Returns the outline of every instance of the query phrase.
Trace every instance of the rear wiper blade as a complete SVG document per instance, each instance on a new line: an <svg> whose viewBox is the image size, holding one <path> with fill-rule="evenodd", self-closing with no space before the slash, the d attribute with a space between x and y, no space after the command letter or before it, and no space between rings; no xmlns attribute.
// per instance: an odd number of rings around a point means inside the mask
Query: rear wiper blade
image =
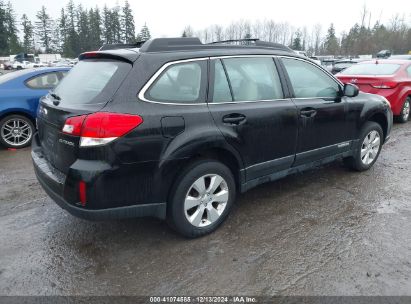
<svg viewBox="0 0 411 304"><path fill-rule="evenodd" d="M50 96L52 96L54 100L53 99L53 103L55 106L59 105L60 101L61 101L61 97L54 93L50 93Z"/></svg>
<svg viewBox="0 0 411 304"><path fill-rule="evenodd" d="M51 96L56 100L60 101L61 99L61 97L54 93L50 93Z"/></svg>

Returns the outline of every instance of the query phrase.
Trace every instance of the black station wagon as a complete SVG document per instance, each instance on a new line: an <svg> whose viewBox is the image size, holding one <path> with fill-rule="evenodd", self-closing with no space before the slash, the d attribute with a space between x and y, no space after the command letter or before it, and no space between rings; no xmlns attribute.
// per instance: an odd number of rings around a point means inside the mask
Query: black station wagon
<svg viewBox="0 0 411 304"><path fill-rule="evenodd" d="M32 157L36 174L45 191L63 208L74 215L88 219L120 218L150 216L167 219L172 227L185 236L197 237L215 230L226 218L238 194L258 185L338 159L343 159L348 166L359 171L367 170L376 162L383 144L388 140L392 124L392 114L389 103L384 97L362 93L352 84L344 85L323 68L282 45L254 40L232 44L224 42L203 45L198 38L163 38L146 41L140 48L113 47L80 55L79 62L53 91L41 100L37 121L38 129L32 144Z"/></svg>

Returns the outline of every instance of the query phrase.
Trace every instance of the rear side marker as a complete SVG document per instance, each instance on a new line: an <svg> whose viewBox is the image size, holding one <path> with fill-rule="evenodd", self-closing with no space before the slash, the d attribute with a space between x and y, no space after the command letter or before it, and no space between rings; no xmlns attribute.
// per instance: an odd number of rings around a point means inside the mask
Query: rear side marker
<svg viewBox="0 0 411 304"><path fill-rule="evenodd" d="M104 112L97 112L92 114L71 117L67 118L62 130L63 133L81 137L79 146L84 147L99 146L107 144L120 137L128 133L133 129L140 125L144 120L138 115Z"/></svg>

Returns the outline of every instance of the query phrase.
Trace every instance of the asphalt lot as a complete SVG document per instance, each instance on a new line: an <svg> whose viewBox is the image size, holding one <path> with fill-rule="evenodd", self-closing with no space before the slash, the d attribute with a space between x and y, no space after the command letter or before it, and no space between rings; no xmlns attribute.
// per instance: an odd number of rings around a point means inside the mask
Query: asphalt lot
<svg viewBox="0 0 411 304"><path fill-rule="evenodd" d="M31 165L29 148L18 151L0 150L0 295L411 295L411 162L410 158L411 140L411 123L404 125L395 125L390 142L385 145L378 162L370 171L362 173L350 172L339 162L261 186L241 196L229 218L217 232L199 239L187 240L174 233L165 223L154 219L141 219L106 222L88 222L69 215L48 198L37 183Z"/></svg>

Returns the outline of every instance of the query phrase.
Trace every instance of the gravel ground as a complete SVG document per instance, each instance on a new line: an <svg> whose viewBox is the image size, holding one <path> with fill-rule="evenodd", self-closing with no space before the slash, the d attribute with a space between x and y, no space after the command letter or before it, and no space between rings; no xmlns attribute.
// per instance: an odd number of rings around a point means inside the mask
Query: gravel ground
<svg viewBox="0 0 411 304"><path fill-rule="evenodd" d="M154 219L140 219L104 222L89 222L73 217L61 209L43 192L35 178L30 159L30 149L16 151L0 150L0 295L272 295L411 295L411 177L410 173L411 123L403 125L395 125L391 139L384 147L379 160L371 170L361 173L348 171L338 162L275 182L260 186L241 196L227 221L214 234L195 240L184 239L169 229L165 223Z"/></svg>

